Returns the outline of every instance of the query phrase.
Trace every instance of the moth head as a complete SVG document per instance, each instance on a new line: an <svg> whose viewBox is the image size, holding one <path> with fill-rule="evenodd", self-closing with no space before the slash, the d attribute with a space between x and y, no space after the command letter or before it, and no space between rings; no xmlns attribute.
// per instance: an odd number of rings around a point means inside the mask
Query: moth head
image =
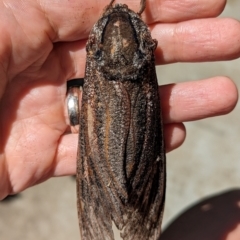
<svg viewBox="0 0 240 240"><path fill-rule="evenodd" d="M156 42L152 39L148 29L144 22L140 19L138 15L132 12L128 12L124 11L113 11L99 21L96 25L94 32L88 42L88 52L91 48L92 59L96 62L96 66L99 73L102 74L105 79L110 80L137 80L140 74L144 74L148 64L154 60L154 56L153 53L156 47Z"/></svg>

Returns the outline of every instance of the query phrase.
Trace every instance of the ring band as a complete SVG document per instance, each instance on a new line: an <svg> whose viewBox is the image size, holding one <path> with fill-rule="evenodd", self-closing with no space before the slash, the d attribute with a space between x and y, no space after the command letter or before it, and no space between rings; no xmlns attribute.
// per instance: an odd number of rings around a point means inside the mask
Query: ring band
<svg viewBox="0 0 240 240"><path fill-rule="evenodd" d="M79 131L79 125L80 107L81 107L80 103L82 96L82 92L83 80L82 78L80 79L72 79L67 82L67 99L66 97L68 117L71 130L72 133L78 133Z"/></svg>

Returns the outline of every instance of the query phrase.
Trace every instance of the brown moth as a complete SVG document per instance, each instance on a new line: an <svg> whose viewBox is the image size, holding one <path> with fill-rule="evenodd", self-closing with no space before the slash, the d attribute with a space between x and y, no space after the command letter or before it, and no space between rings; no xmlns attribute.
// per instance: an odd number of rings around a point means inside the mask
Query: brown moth
<svg viewBox="0 0 240 240"><path fill-rule="evenodd" d="M102 16L94 26L90 33L86 48L87 52L86 72L85 74L80 122L79 150L77 165L77 189L79 222L81 233L82 240L113 240L114 236L112 228L113 224L120 230L122 239L127 240L157 240L160 236L165 194L165 155L161 114L156 73L155 68L154 51L158 43L151 38L147 25L141 20L140 16L145 7L145 0L141 0L141 10L137 14L129 9L127 5L119 4L113 5L113 0L106 8Z"/></svg>

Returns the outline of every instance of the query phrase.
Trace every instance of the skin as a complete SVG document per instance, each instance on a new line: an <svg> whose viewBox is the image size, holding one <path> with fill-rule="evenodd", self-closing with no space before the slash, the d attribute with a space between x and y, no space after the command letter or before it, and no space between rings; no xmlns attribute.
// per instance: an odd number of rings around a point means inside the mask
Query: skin
<svg viewBox="0 0 240 240"><path fill-rule="evenodd" d="M240 238L240 224L236 224L238 225L229 233L227 235L225 240L236 240Z"/></svg>
<svg viewBox="0 0 240 240"><path fill-rule="evenodd" d="M0 200L10 194L14 194L54 176L61 176L75 174L76 168L77 134L70 134L65 112L66 82L68 78L84 77L85 55L85 44L90 30L101 14L102 10L109 2L108 0L96 1L67 0L50 2L45 0L37 1L28 1L0 0L0 29L1 33L0 56ZM178 62L188 62L226 60L238 58L240 54L240 25L238 21L231 19L216 19L225 7L225 0L162 1L152 0L148 2L142 17L150 26L153 38L159 41L156 53L157 64L164 64ZM238 97L237 89L232 80L226 77L218 76L214 78L159 87L162 101L165 127L165 137L167 152L175 149L183 143L186 133L183 122L197 120L229 113L235 107ZM129 2L128 6L135 11L139 11L139 0ZM122 0L121 3L128 3Z"/></svg>

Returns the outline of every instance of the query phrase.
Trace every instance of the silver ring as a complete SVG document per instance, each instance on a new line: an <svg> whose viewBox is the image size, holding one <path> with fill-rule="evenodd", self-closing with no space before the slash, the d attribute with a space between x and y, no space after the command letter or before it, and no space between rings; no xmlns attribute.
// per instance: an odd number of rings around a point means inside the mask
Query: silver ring
<svg viewBox="0 0 240 240"><path fill-rule="evenodd" d="M67 96L66 100L68 116L69 123L71 130L72 133L78 133L79 131L79 122L80 112L81 108L80 103L82 96L82 84L79 83L79 80L82 80L83 82L83 79L73 79L68 81L67 92Z"/></svg>

